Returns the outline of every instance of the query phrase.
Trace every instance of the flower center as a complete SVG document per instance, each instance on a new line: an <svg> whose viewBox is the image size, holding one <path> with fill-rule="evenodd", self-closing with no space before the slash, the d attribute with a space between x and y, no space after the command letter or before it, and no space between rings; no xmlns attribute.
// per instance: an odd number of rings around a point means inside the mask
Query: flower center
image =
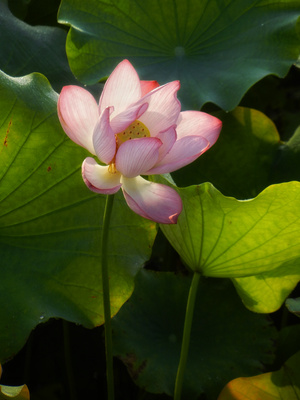
<svg viewBox="0 0 300 400"><path fill-rule="evenodd" d="M140 121L136 120L128 126L125 130L115 135L116 142L117 146L117 151L120 146L120 145L128 140L145 137L150 137L150 132L148 128ZM115 165L115 155L113 159L111 162L108 167L108 172L114 175L117 171L118 172Z"/></svg>
<svg viewBox="0 0 300 400"><path fill-rule="evenodd" d="M120 145L128 140L145 137L150 137L150 132L146 126L140 121L136 120L128 126L128 128L127 129L117 134L116 133L116 137L117 147L121 146Z"/></svg>

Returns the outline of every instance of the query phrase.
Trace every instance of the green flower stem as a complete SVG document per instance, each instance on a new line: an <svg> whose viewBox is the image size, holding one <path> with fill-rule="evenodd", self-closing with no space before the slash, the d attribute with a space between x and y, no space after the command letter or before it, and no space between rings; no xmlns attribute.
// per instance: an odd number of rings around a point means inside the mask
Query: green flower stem
<svg viewBox="0 0 300 400"><path fill-rule="evenodd" d="M103 300L104 312L105 345L106 349L106 363L107 385L108 400L114 400L114 387L113 364L112 334L111 325L111 318L110 299L109 286L108 263L107 259L108 241L110 221L114 199L114 195L107 195L106 202L103 219L102 236L101 255L102 277Z"/></svg>
<svg viewBox="0 0 300 400"><path fill-rule="evenodd" d="M181 350L180 359L175 383L174 400L181 400L181 395L184 377L188 355L189 346L190 342L190 337L195 303L197 292L198 285L200 278L200 273L194 272L190 288L189 293L186 310Z"/></svg>

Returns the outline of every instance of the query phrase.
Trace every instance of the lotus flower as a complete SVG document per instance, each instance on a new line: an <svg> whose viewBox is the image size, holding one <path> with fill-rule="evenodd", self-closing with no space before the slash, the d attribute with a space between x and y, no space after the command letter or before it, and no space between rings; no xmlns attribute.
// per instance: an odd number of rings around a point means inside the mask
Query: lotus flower
<svg viewBox="0 0 300 400"><path fill-rule="evenodd" d="M146 180L141 175L163 174L174 171L192 162L216 142L221 129L221 120L202 112L192 111L180 112L181 108L177 95L180 85L179 81L174 81L161 86L155 81L141 81L137 73L128 60L123 60L115 69L109 77L105 85L98 104L92 95L86 90L77 86L67 86L63 88L58 101L58 114L62 127L71 140L85 148L105 165L101 165L92 157L86 158L82 165L83 180L89 189L97 193L106 194L115 194L121 187L128 206L136 213L155 222L168 224L175 223L182 210L182 200L173 188Z"/></svg>

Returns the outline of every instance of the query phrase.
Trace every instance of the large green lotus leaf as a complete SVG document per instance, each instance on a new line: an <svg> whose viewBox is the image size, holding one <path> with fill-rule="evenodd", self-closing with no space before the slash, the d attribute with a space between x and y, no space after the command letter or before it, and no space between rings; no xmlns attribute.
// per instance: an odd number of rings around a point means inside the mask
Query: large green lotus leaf
<svg viewBox="0 0 300 400"><path fill-rule="evenodd" d="M11 387L13 386L8 386L0 385L0 400L7 400L11 399L18 400L29 400L30 398L28 387L25 385Z"/></svg>
<svg viewBox="0 0 300 400"><path fill-rule="evenodd" d="M262 113L256 110L242 107L238 107L230 113L220 112L215 115L223 122L222 130L218 140L213 147L194 162L186 167L172 173L172 176L178 186L184 186L206 182L210 182L224 194L228 196L233 196L240 199L250 198L255 196L269 184L270 175L274 162L275 157L280 146L280 138L274 123L266 116Z"/></svg>
<svg viewBox="0 0 300 400"><path fill-rule="evenodd" d="M13 386L15 387L10 386L0 385L0 400L6 400L10 399L21 400L29 400L30 398L28 387L26 385L18 386ZM2 367L0 363L0 377L1 379L2 371Z"/></svg>
<svg viewBox="0 0 300 400"><path fill-rule="evenodd" d="M43 76L34 74L20 78L12 78L0 73L0 205L0 357L2 361L20 349L33 326L52 317L62 317L90 328L103 323L103 317L100 260L100 238L105 196L95 195L87 189L81 178L81 163L87 155L86 151L69 140L60 127L56 111L57 95ZM108 255L109 259L112 313L115 314L131 294L133 287L133 277L149 257L156 232L155 224L136 215L127 207L121 193L115 199L110 231Z"/></svg>
<svg viewBox="0 0 300 400"><path fill-rule="evenodd" d="M299 366L300 362L300 352L298 352L286 362L280 370L260 375L247 378L242 377L229 382L223 390L217 400L296 400L300 400L300 370Z"/></svg>
<svg viewBox="0 0 300 400"><path fill-rule="evenodd" d="M109 74L119 61L127 57L134 65L143 79L156 79L162 84L175 79L180 79L182 86L179 97L186 108L197 108L208 102L214 102L227 111L235 108L246 91L256 82L268 74L275 74L283 77L299 55L299 41L296 28L296 23L300 13L299 2L284 0L248 0L244 1L234 0L185 1L179 0L138 0L131 2L120 0L87 0L62 0L58 21L71 26L67 40L67 53L71 68L77 78L87 84L95 83L104 76Z"/></svg>
<svg viewBox="0 0 300 400"><path fill-rule="evenodd" d="M253 311L263 313L270 313L279 309L287 297L292 291L300 280L300 266L295 264L295 268L286 268L286 266L283 262L283 265L275 270L248 277L234 278L232 280L239 294L247 308Z"/></svg>
<svg viewBox="0 0 300 400"><path fill-rule="evenodd" d="M178 220L177 225L168 226L161 225L162 230L170 242L190 268L207 276L218 277L241 277L250 276L272 271L284 266L286 275L299 270L300 248L300 238L298 234L300 227L299 211L300 193L300 182L290 182L270 186L253 199L240 201L223 195L209 183L178 189L184 205L184 209Z"/></svg>
<svg viewBox="0 0 300 400"><path fill-rule="evenodd" d="M60 90L63 85L74 83L75 79L69 68L65 48L66 32L58 27L36 26L31 26L15 17L10 11L7 5L7 0L0 0L0 35L1 39L0 54L0 69L11 76L22 76L34 72L39 72L45 75L50 81L52 85L56 90Z"/></svg>
<svg viewBox="0 0 300 400"><path fill-rule="evenodd" d="M188 361L184 382L183 399L196 399L202 392L206 393L208 399L215 400L222 387L233 377L253 375L262 371L263 365L272 362L272 342L275 338L276 332L265 317L248 311L242 305L229 280L211 279L204 278L199 285L195 308ZM181 345L184 318L188 293L191 281L190 277L186 277L169 273L155 273L151 271L143 270L137 276L134 294L112 320L113 330L114 351L126 365L134 381L140 386L153 393L166 393L172 396L173 392Z"/></svg>
<svg viewBox="0 0 300 400"><path fill-rule="evenodd" d="M188 267L206 276L216 277L243 278L236 281L241 288L239 292L247 305L251 308L274 311L294 287L299 279L300 267L300 208L300 182L290 182L270 186L253 199L241 201L223 195L209 183L178 189L184 204L184 209L178 220L177 226L161 226L162 231ZM264 293L258 294L267 284L272 286L268 289L273 295L266 301ZM263 304L257 305L258 301L262 300ZM244 277L257 277L249 280Z"/></svg>

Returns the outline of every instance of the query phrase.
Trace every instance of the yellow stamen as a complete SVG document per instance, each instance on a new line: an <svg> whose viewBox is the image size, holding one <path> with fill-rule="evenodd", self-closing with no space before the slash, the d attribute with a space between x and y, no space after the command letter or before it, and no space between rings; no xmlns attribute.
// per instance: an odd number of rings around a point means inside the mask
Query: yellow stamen
<svg viewBox="0 0 300 400"><path fill-rule="evenodd" d="M150 137L150 132L146 126L141 122L141 121L137 120L128 126L128 128L121 132L117 134L116 135L117 146L119 147L121 144L128 140L145 137Z"/></svg>
<svg viewBox="0 0 300 400"><path fill-rule="evenodd" d="M145 137L150 137L150 132L148 128L141 121L137 120L136 120L131 124L123 131L115 135L117 147L117 151L120 146L120 145L128 140L140 138ZM115 157L114 157L110 164L109 163L108 172L114 174L118 172L115 165Z"/></svg>
<svg viewBox="0 0 300 400"><path fill-rule="evenodd" d="M113 162L109 164L108 168L108 172L112 174L115 174L117 171L115 164L115 162Z"/></svg>

